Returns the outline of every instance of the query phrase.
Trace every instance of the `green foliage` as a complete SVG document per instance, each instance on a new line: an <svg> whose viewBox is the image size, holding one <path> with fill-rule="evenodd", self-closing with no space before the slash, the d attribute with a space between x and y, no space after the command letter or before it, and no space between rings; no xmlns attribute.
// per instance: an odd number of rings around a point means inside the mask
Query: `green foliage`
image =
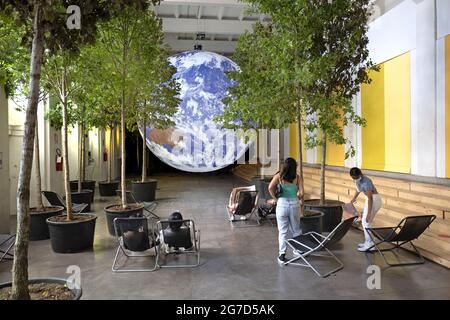
<svg viewBox="0 0 450 320"><path fill-rule="evenodd" d="M169 119L177 110L179 99L175 97L179 91L179 85L171 78L176 71L168 62L169 49L163 45L162 23L153 12L148 10L143 12L132 8L127 8L118 13L109 21L99 25L100 36L94 48L89 48L90 66L89 72L104 82L100 91L107 92L108 96L103 97L97 114L103 114L113 111L109 118L108 122L119 122L120 108L122 101L125 108L127 125L131 130L135 129L137 123L145 122L159 128L163 128L173 124ZM102 62L97 65L94 60Z"/></svg>
<svg viewBox="0 0 450 320"><path fill-rule="evenodd" d="M17 26L14 20L14 16L9 15L9 16L0 13L0 85L4 85L7 96L12 98L16 95L26 96L27 86L29 79L29 63L30 55L29 51L24 45L23 40L27 31L25 26Z"/></svg>
<svg viewBox="0 0 450 320"><path fill-rule="evenodd" d="M224 99L224 103L228 106L223 116L215 118L227 128L247 128L252 127L272 129L281 129L298 120L303 115L302 93L305 87L310 86L312 81L311 70L311 61L307 55L312 45L306 10L308 1L290 1L248 0L253 6L253 10L270 15L272 19L271 24L258 23L254 25L252 33L247 33L240 37L236 51L233 57L242 70L231 72L228 77L237 82L235 86L231 87L229 96Z"/></svg>
<svg viewBox="0 0 450 320"><path fill-rule="evenodd" d="M311 72L314 82L304 92L304 98L307 105L307 113L315 115L308 118L307 128L310 133L323 132L321 140L316 134L307 135L306 148L312 148L324 144L328 141L339 145L351 142L344 138L343 128L351 123L365 127L366 121L355 113L351 104L353 96L359 92L361 84L370 82L368 74L369 70L376 69L369 58L367 30L370 11L370 0L342 0L329 2L325 0L308 2L308 5L313 13L310 18L312 45L309 52L312 62ZM346 152L346 158L355 154L355 147L351 146Z"/></svg>

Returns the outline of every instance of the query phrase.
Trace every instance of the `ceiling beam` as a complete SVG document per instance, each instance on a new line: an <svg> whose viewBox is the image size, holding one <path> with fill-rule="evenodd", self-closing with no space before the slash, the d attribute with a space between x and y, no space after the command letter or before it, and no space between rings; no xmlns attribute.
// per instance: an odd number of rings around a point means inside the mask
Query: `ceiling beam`
<svg viewBox="0 0 450 320"><path fill-rule="evenodd" d="M218 15L218 20L222 20L224 12L224 8L222 5L220 8L219 6Z"/></svg>
<svg viewBox="0 0 450 320"><path fill-rule="evenodd" d="M179 18L162 18L163 24L163 32L176 33L196 33L202 31L207 33L222 34L227 34L225 35L234 34L239 35L245 33L245 31L251 31L253 22L246 21L230 20L201 19L201 30L199 30L198 21L197 19Z"/></svg>
<svg viewBox="0 0 450 320"><path fill-rule="evenodd" d="M218 41L204 40L199 42L202 46L202 50L206 51L226 53L230 54L234 52L236 48L237 42L235 41ZM193 50L194 44L195 41L191 40L179 40L171 38L167 38L165 41L170 47L174 51L186 51Z"/></svg>

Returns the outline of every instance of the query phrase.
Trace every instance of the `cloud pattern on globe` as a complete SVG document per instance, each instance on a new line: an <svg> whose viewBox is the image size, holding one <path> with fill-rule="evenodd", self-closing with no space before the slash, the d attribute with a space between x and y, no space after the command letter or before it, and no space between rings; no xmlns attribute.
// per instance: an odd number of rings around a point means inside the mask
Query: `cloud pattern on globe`
<svg viewBox="0 0 450 320"><path fill-rule="evenodd" d="M225 167L233 163L244 155L251 141L245 142L241 136L230 130L223 129L220 125L214 121L214 117L223 114L225 106L221 101L228 93L228 87L234 83L226 76L226 71L238 70L238 66L231 60L216 53L201 51L188 51L170 57L171 64L176 67L177 72L174 76L180 84L181 88L179 97L181 101L178 112L172 117L175 127L164 130L147 127L147 136L146 143L149 148L160 160L177 169L189 172L211 172Z"/></svg>

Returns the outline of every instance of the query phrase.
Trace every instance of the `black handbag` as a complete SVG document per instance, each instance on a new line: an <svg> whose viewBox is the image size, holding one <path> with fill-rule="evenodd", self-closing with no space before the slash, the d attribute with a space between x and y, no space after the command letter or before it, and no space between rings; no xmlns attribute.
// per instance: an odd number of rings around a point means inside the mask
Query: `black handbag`
<svg viewBox="0 0 450 320"><path fill-rule="evenodd" d="M281 184L281 179L280 177L279 182L276 186L275 193L276 198L282 197L281 196L283 192L282 183Z"/></svg>

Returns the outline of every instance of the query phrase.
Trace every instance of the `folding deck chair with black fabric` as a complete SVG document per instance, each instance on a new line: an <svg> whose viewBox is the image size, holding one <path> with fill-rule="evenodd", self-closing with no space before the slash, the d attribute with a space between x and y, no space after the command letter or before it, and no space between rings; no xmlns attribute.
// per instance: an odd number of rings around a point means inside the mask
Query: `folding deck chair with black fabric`
<svg viewBox="0 0 450 320"><path fill-rule="evenodd" d="M157 215L152 211L157 207L157 203L155 202L138 202L134 195L131 191L126 191L126 199L127 203L134 204L141 203L144 207L144 211L146 212L145 216L148 218L152 218L158 220L160 219L158 215ZM116 190L116 195L120 198L122 193L121 190Z"/></svg>
<svg viewBox="0 0 450 320"><path fill-rule="evenodd" d="M241 191L238 196L237 205L233 212L229 210L231 210L227 205L227 212L229 217L231 217L230 222L233 227L252 227L261 225L260 219L257 214L258 206L258 191ZM253 215L256 219L256 223L250 220ZM242 217L241 220L235 216ZM235 225L235 223L242 224L240 225Z"/></svg>
<svg viewBox="0 0 450 320"><path fill-rule="evenodd" d="M67 210L65 205L65 201L55 192L51 191L42 191L42 193L45 197L51 206L59 206L63 207L65 211ZM80 204L72 203L72 208L73 212L77 214L82 213L84 209L89 205L84 203Z"/></svg>
<svg viewBox="0 0 450 320"><path fill-rule="evenodd" d="M294 252L294 257L283 264L286 265L292 264L294 265L311 268L317 275L323 278L335 273L343 268L343 263L328 249L343 238L351 227L353 222L356 217L352 217L343 221L333 230L326 236L313 231L290 239L285 240L287 244ZM306 259L310 256L316 256L328 258L333 258L338 263L337 267L325 273L321 273ZM295 261L302 259L305 263L299 263ZM318 253L324 251L329 254L322 253Z"/></svg>
<svg viewBox="0 0 450 320"><path fill-rule="evenodd" d="M157 263L158 259L158 244L156 239L156 235L152 224L149 229L149 220L145 217L126 217L124 218L115 218L114 221L115 234L118 242L118 246L115 257L113 261L112 268L112 272L150 272L155 271L158 267ZM121 268L117 267L120 252L126 258L126 262L130 258L154 257L154 265L150 268L133 269L131 268Z"/></svg>
<svg viewBox="0 0 450 320"><path fill-rule="evenodd" d="M159 238L160 252L158 264L161 267L168 267L166 268L175 267L196 267L200 265L200 230L196 230L194 221L190 219L185 219L183 220L163 220L157 222L157 227ZM168 264L167 259L171 256L175 256L179 259L180 255L184 255L187 259L191 256L195 256L195 262L191 263L177 264ZM159 263L163 254L166 260L165 264Z"/></svg>
<svg viewBox="0 0 450 320"><path fill-rule="evenodd" d="M420 216L410 216L401 220L397 226L393 227L389 227L367 228L367 230L374 243L366 252L374 252L373 248L375 248L381 255L386 264L390 266L401 266L423 264L425 261L421 254L411 241L418 239L423 232L427 229L436 218L436 215L422 215ZM383 252L390 251L400 248L409 243L414 250L414 252L419 258L419 260L409 262L391 263L387 260ZM380 248L385 243L392 247L386 248Z"/></svg>
<svg viewBox="0 0 450 320"><path fill-rule="evenodd" d="M15 242L15 235L9 235L1 234L0 237L0 263L4 260L11 260L13 259L13 255L11 252L14 246Z"/></svg>
<svg viewBox="0 0 450 320"><path fill-rule="evenodd" d="M260 218L265 219L273 226L277 225L271 220L276 220L276 205L267 203L268 200L272 199L268 189L269 182L263 181L258 181L256 184L256 189L258 192L258 213Z"/></svg>

